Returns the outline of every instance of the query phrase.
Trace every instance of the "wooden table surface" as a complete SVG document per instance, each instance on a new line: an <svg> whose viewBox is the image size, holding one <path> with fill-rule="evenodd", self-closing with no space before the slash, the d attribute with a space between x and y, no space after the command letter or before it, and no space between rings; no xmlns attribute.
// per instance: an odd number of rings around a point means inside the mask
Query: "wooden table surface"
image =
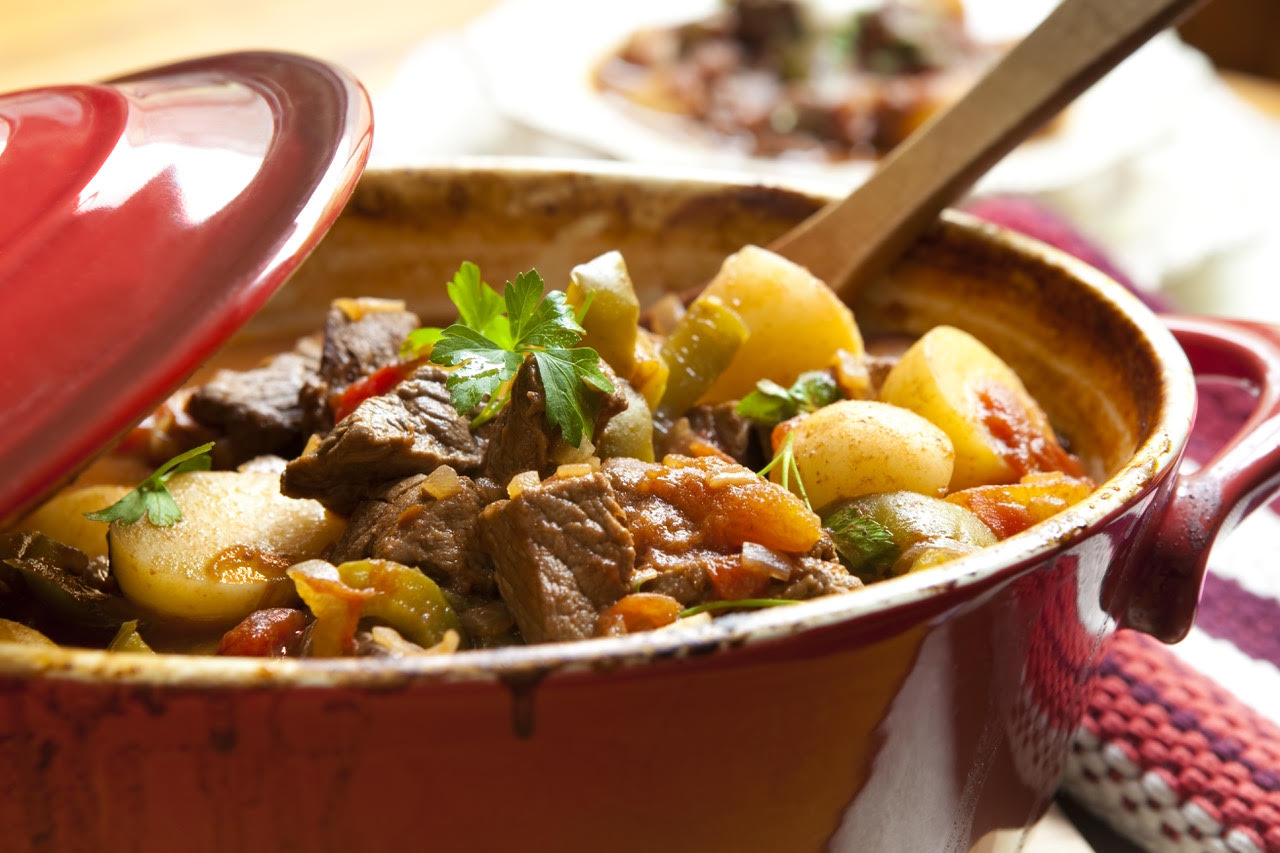
<svg viewBox="0 0 1280 853"><path fill-rule="evenodd" d="M415 44L432 34L462 25L495 4L497 0L217 0L213 2L180 2L176 0L0 0L0 91L69 82L84 82L191 56L241 49L264 48L287 49L334 60L352 70L373 93L386 86L402 59ZM1223 77L1244 97L1272 115L1280 116L1280 83L1239 74L1227 74Z"/></svg>
<svg viewBox="0 0 1280 853"><path fill-rule="evenodd" d="M285 49L318 56L347 66L374 92L388 83L399 62L413 45L434 33L459 26L491 6L494 0L216 0L0 0L0 91L68 82L85 82L181 58L233 50L262 48Z"/></svg>
<svg viewBox="0 0 1280 853"><path fill-rule="evenodd" d="M261 48L286 49L329 59L350 68L374 94L389 83L396 68L413 46L431 35L462 25L494 4L496 0L221 0L209 3L173 0L0 0L0 91L99 79L181 58L233 50ZM1091 850L1061 813L1055 809L1035 831L1026 853L1086 853ZM1280 117L1280 84L1232 73L1223 77L1236 91L1264 111Z"/></svg>

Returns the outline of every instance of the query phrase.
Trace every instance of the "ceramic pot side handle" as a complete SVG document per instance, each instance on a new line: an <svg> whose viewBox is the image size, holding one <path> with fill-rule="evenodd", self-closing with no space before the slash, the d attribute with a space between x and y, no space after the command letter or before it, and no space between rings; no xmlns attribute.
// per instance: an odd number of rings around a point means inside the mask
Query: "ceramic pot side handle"
<svg viewBox="0 0 1280 853"><path fill-rule="evenodd" d="M1186 635L1194 620L1210 549L1217 536L1230 532L1244 517L1280 493L1280 327L1244 321L1204 317L1164 316L1163 320L1184 348L1195 373L1247 380L1259 391L1252 415L1210 460L1194 472L1178 474L1173 497L1157 523L1149 556L1149 582L1134 591L1121 623L1173 643Z"/></svg>

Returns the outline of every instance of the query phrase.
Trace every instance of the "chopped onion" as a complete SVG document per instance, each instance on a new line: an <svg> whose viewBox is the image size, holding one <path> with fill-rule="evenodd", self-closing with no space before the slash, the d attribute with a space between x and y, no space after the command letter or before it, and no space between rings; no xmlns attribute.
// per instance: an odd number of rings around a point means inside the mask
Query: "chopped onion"
<svg viewBox="0 0 1280 853"><path fill-rule="evenodd" d="M745 542L742 547L741 560L743 568L754 571L764 573L778 580L785 581L790 579L793 567L790 559L783 553L759 544L751 542Z"/></svg>
<svg viewBox="0 0 1280 853"><path fill-rule="evenodd" d="M875 395L872 386L870 374L865 359L841 348L832 359L836 382L847 399L874 399Z"/></svg>
<svg viewBox="0 0 1280 853"><path fill-rule="evenodd" d="M566 479L583 476L588 476L594 473L596 469L590 464L586 462L581 463L563 464L558 466L554 476L558 479Z"/></svg>
<svg viewBox="0 0 1280 853"><path fill-rule="evenodd" d="M313 433L309 438L302 452L301 456L311 456L315 455L322 440L321 433Z"/></svg>
<svg viewBox="0 0 1280 853"><path fill-rule="evenodd" d="M237 471L243 473L266 473L280 475L284 470L287 462L284 458L271 454L264 454L252 458L235 467Z"/></svg>
<svg viewBox="0 0 1280 853"><path fill-rule="evenodd" d="M461 484L456 470L447 465L440 465L430 474L426 478L421 485L421 489L437 500L442 500L458 493L461 489Z"/></svg>
<svg viewBox="0 0 1280 853"><path fill-rule="evenodd" d="M519 473L513 476L507 487L507 491L510 498L514 499L526 489L537 487L542 482L536 470L530 470Z"/></svg>
<svg viewBox="0 0 1280 853"><path fill-rule="evenodd" d="M656 569L650 567L635 571L631 579L632 587L634 591L639 591L643 585L658 578L661 573Z"/></svg>
<svg viewBox="0 0 1280 853"><path fill-rule="evenodd" d="M711 613L706 611L702 611L687 617L680 618L666 627L669 628L676 626L687 627L709 624L713 621L713 617Z"/></svg>
<svg viewBox="0 0 1280 853"><path fill-rule="evenodd" d="M341 298L333 300L332 306L340 310L350 321L355 322L363 318L366 314L399 311L405 311L405 304L403 300L372 297L363 297L359 298Z"/></svg>
<svg viewBox="0 0 1280 853"><path fill-rule="evenodd" d="M452 654L460 647L460 634L452 629L446 630L440 642L428 648L420 646L404 638L398 631L388 626L377 625L370 629L370 638L371 642L393 656L406 656Z"/></svg>
<svg viewBox="0 0 1280 853"><path fill-rule="evenodd" d="M760 483L759 475L747 469L718 470L706 479L708 486L715 489L736 485L751 485Z"/></svg>

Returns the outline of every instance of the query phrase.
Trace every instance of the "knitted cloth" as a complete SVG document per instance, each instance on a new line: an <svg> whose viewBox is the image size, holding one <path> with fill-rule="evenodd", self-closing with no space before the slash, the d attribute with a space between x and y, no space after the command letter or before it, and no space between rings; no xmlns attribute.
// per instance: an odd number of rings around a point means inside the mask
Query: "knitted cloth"
<svg viewBox="0 0 1280 853"><path fill-rule="evenodd" d="M1150 851L1220 851L1224 853L1280 853L1280 578L1272 570L1280 543L1280 517L1273 506L1260 510L1214 548L1194 628L1184 642L1170 647L1135 631L1119 630L1103 655L1092 692L1074 736L1063 782L1064 790L1120 834ZM1071 226L1032 202L1009 198L983 200L970 205L971 212L1064 249L1132 287L1132 283ZM1221 380L1201 381L1199 412L1186 456L1194 463L1205 461L1248 415L1255 395L1235 383ZM1166 307L1159 298L1139 293L1155 309Z"/></svg>

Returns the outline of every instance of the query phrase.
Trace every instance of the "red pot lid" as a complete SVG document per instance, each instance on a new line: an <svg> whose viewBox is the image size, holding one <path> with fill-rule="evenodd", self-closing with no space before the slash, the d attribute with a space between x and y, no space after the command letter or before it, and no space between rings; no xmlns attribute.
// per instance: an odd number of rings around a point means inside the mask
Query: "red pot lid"
<svg viewBox="0 0 1280 853"><path fill-rule="evenodd" d="M228 338L296 268L336 218L365 165L373 132L368 94L353 76L324 62L289 54L253 52L203 58L130 75L101 85L69 86L0 94L0 418L0 526L48 494L147 414Z"/></svg>

